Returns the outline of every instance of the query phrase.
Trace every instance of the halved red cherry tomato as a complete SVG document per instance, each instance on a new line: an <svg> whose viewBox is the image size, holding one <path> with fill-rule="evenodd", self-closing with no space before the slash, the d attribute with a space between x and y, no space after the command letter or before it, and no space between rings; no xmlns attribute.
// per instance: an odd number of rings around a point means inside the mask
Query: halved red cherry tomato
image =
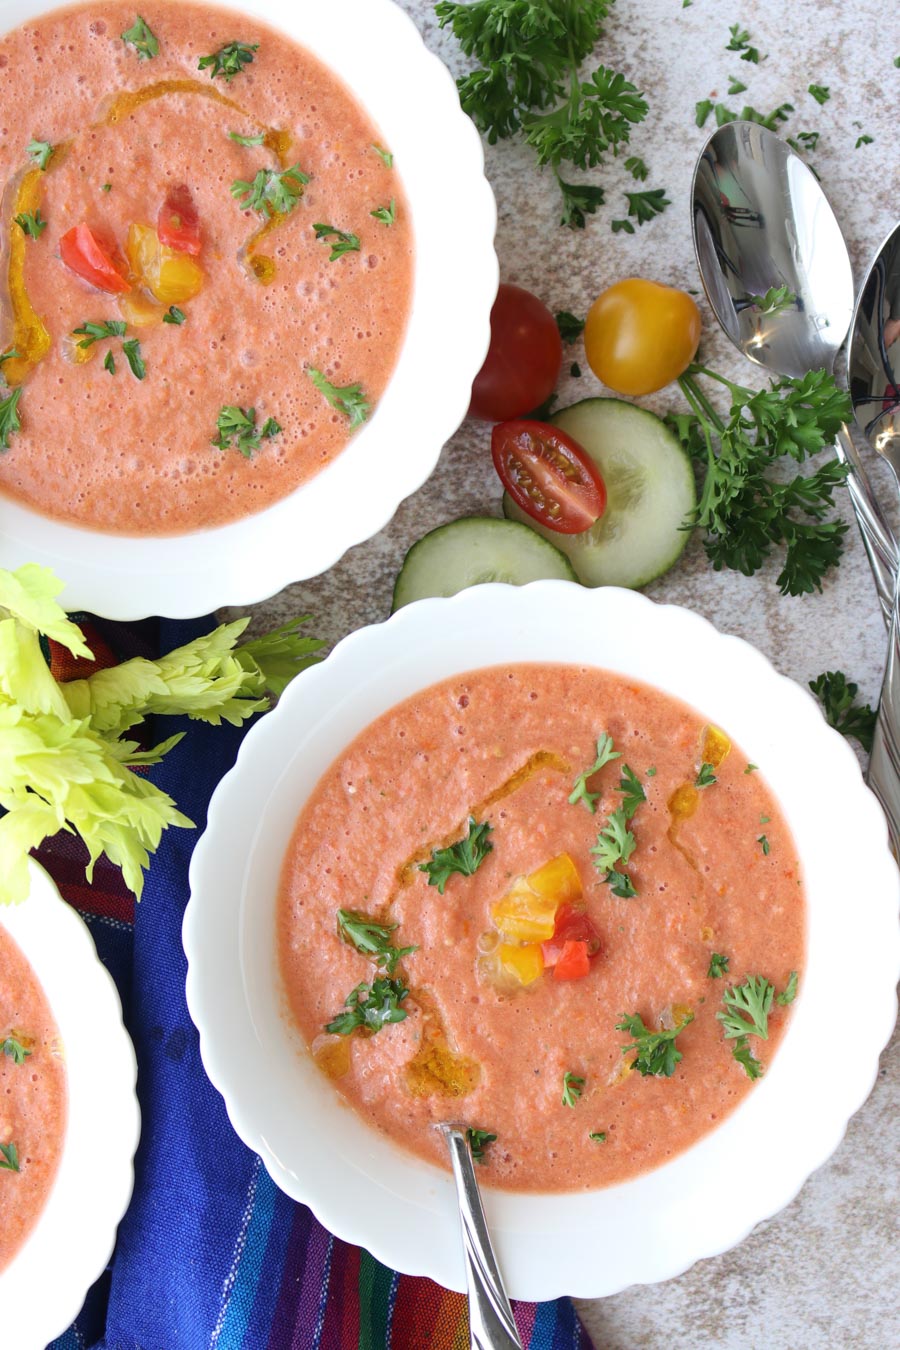
<svg viewBox="0 0 900 1350"><path fill-rule="evenodd" d="M567 940L563 945L563 949L553 969L553 977L557 980L571 980L583 978L589 973L590 961L587 942L578 940Z"/></svg>
<svg viewBox="0 0 900 1350"><path fill-rule="evenodd" d="M588 960L598 952L600 947L600 936L590 917L582 910L575 909L572 905L564 904L558 909L555 921L553 938L541 943L545 969L555 969L563 957L567 944L572 943L583 945ZM583 963L577 954L571 953L569 959L569 964L580 967ZM556 978L577 978L572 975L560 974ZM588 973L586 967L581 974Z"/></svg>
<svg viewBox="0 0 900 1350"><path fill-rule="evenodd" d="M201 240L199 214L189 188L184 183L169 189L164 202L158 213L157 232L161 243L176 251L193 255L200 254Z"/></svg>
<svg viewBox="0 0 900 1350"><path fill-rule="evenodd" d="M532 518L549 528L564 534L574 534L584 532L604 514L607 498L605 484L595 464L577 442L553 425L535 421L515 420L501 423L492 430L491 449L494 465L505 487L515 502Z"/></svg>
<svg viewBox="0 0 900 1350"><path fill-rule="evenodd" d="M562 362L562 343L555 319L549 309L535 296L519 286L501 284L491 312L491 338L487 357L473 384L469 415L483 420L502 421L519 417L543 403L555 389Z"/></svg>
<svg viewBox="0 0 900 1350"><path fill-rule="evenodd" d="M100 243L88 225L82 222L65 233L59 242L61 260L70 270L100 290L114 294L127 294L131 289L131 283L123 276L124 266L112 258L108 249Z"/></svg>

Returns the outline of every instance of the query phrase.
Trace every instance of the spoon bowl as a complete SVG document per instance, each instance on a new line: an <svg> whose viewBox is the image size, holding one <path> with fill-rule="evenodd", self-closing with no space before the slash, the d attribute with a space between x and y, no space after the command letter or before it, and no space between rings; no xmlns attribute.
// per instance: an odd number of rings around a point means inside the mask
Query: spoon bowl
<svg viewBox="0 0 900 1350"><path fill-rule="evenodd" d="M881 246L862 286L854 313L848 363L849 388L857 426L875 451L890 462L896 474L900 468L900 224L891 231Z"/></svg>

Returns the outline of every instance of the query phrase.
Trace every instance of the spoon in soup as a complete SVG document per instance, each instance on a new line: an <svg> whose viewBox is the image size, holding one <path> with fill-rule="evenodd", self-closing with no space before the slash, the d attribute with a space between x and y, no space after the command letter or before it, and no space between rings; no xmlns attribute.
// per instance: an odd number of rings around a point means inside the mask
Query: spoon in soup
<svg viewBox="0 0 900 1350"><path fill-rule="evenodd" d="M853 314L854 288L848 251L836 218L813 172L776 134L754 123L740 120L718 127L702 149L694 173L691 205L694 246L703 287L717 319L732 342L748 359L777 375L801 378L812 369L832 372ZM898 553L894 535L873 491L847 427L843 427L834 450L839 460L848 466L847 486L868 557L885 621L890 621ZM759 307L758 297L783 286L792 299L769 313Z"/></svg>
<svg viewBox="0 0 900 1350"><path fill-rule="evenodd" d="M449 1123L441 1123L437 1127L444 1136L449 1150L458 1199L464 1250L469 1313L471 1350L522 1350L522 1344L517 1332L511 1308L493 1250L482 1204L471 1151L465 1128Z"/></svg>

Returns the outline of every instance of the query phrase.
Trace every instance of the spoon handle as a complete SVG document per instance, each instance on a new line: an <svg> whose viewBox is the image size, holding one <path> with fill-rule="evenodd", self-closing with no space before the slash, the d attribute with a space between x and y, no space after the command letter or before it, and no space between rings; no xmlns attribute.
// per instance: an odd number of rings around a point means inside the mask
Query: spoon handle
<svg viewBox="0 0 900 1350"><path fill-rule="evenodd" d="M893 604L894 584L898 566L898 553L896 540L874 493L854 442L847 428L843 426L838 434L835 450L839 460L848 466L847 486L874 579L878 598L886 624L890 627Z"/></svg>
<svg viewBox="0 0 900 1350"><path fill-rule="evenodd" d="M469 1311L471 1350L523 1350L493 1251L481 1200L471 1154L464 1131L444 1123L441 1128L448 1145L458 1197L465 1258Z"/></svg>
<svg viewBox="0 0 900 1350"><path fill-rule="evenodd" d="M867 778L868 784L879 800L887 818L892 849L896 857L900 858L900 583L895 589L890 628L887 659Z"/></svg>

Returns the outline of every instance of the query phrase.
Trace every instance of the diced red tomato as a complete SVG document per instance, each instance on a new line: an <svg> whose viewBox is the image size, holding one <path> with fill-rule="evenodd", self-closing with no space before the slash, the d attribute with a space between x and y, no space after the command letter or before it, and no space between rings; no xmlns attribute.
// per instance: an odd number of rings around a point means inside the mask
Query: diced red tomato
<svg viewBox="0 0 900 1350"><path fill-rule="evenodd" d="M588 954L588 942L583 940L566 940L563 944L561 953L553 968L553 975L556 980L571 980L583 978L589 973L590 965L590 958Z"/></svg>
<svg viewBox="0 0 900 1350"><path fill-rule="evenodd" d="M123 274L125 267L112 257L109 250L98 240L88 225L83 222L64 233L59 242L61 259L70 270L100 290L112 294L127 294L132 286Z"/></svg>
<svg viewBox="0 0 900 1350"><path fill-rule="evenodd" d="M589 916L583 911L565 903L558 911L552 938L542 943L542 951L545 969L553 968L555 978L564 979L580 978L588 973L590 959L600 950L600 936ZM580 951L570 950L566 960L566 948L579 947L583 953L583 959ZM563 963L563 974L557 969Z"/></svg>
<svg viewBox="0 0 900 1350"><path fill-rule="evenodd" d="M194 255L200 254L201 240L199 214L189 188L184 183L170 188L158 214L157 231L160 242L175 251Z"/></svg>

